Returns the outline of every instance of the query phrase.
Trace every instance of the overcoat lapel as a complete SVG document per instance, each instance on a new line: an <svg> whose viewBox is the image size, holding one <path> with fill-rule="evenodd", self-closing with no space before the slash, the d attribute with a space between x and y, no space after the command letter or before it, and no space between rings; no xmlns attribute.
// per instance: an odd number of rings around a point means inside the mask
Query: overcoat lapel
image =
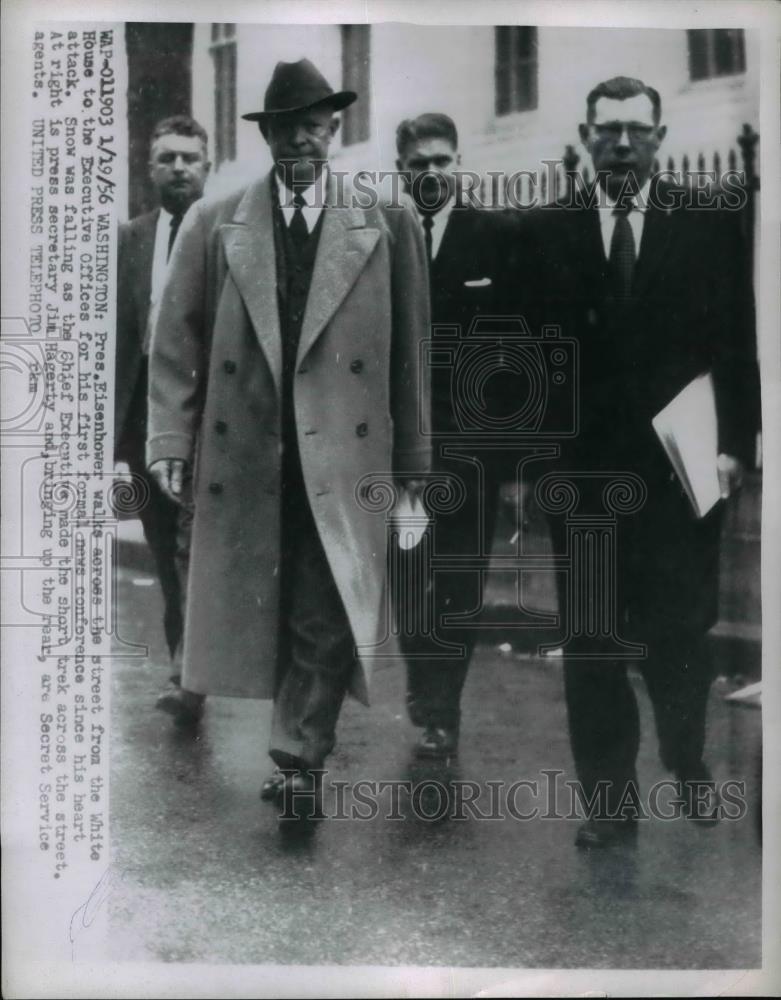
<svg viewBox="0 0 781 1000"><path fill-rule="evenodd" d="M367 263L379 239L379 230L366 227L365 213L359 208L341 207L336 203L334 179L329 178L323 221L298 349L298 362L303 359L347 295Z"/></svg>
<svg viewBox="0 0 781 1000"><path fill-rule="evenodd" d="M282 362L282 351L277 292L277 276L272 207L271 174L250 186L236 208L233 221L220 227L229 270L245 304L259 342L268 362L277 390L281 392Z"/></svg>

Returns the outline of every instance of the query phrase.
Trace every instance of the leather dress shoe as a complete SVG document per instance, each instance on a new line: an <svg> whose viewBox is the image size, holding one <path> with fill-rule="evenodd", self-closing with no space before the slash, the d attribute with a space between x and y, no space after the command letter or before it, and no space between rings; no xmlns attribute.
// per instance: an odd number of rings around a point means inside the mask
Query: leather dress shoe
<svg viewBox="0 0 781 1000"><path fill-rule="evenodd" d="M420 758L434 758L441 759L456 755L458 748L458 734L457 730L441 727L427 726L415 746L415 755Z"/></svg>
<svg viewBox="0 0 781 1000"><path fill-rule="evenodd" d="M637 822L634 817L620 819L589 819L579 827L575 840L575 844L578 848L589 849L600 849L625 844L634 844L637 833Z"/></svg>
<svg viewBox="0 0 781 1000"><path fill-rule="evenodd" d="M260 792L260 801L273 802L281 801L282 792L285 781L285 775L277 768L262 784Z"/></svg>
<svg viewBox="0 0 781 1000"><path fill-rule="evenodd" d="M275 799L281 810L278 819L279 829L284 830L306 830L325 818L322 806L322 784L323 772L305 769L283 772L283 781Z"/></svg>
<svg viewBox="0 0 781 1000"><path fill-rule="evenodd" d="M713 779L709 769L702 761L696 767L675 772L681 787L681 815L701 826L716 826L720 820L721 797L716 783Z"/></svg>
<svg viewBox="0 0 781 1000"><path fill-rule="evenodd" d="M171 683L166 690L158 697L155 707L160 710L172 716L176 724L182 726L191 726L200 722L204 714L206 697L201 694L195 693Z"/></svg>

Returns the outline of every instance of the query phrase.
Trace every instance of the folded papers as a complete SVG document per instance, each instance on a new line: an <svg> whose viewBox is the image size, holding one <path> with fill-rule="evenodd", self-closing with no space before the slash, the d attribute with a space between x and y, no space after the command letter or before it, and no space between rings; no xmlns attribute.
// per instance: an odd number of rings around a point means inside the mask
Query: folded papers
<svg viewBox="0 0 781 1000"><path fill-rule="evenodd" d="M712 378L709 373L697 377L652 419L652 424L697 517L702 518L721 499L717 467L718 453L718 433L714 391Z"/></svg>

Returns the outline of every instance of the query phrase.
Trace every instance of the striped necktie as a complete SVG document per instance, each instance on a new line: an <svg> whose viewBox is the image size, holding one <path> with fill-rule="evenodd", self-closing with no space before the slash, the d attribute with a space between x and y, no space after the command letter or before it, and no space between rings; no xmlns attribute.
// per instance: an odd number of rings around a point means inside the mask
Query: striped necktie
<svg viewBox="0 0 781 1000"><path fill-rule="evenodd" d="M632 203L621 207L616 207L612 213L615 219L615 224L610 245L609 261L612 286L615 300L624 303L630 302L632 297L632 288L636 258L636 250L632 228L629 219L629 214L633 208Z"/></svg>

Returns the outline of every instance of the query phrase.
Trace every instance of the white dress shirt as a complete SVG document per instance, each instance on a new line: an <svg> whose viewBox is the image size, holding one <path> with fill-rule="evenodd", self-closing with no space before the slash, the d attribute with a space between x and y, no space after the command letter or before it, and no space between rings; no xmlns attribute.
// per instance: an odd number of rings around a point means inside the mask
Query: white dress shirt
<svg viewBox="0 0 781 1000"><path fill-rule="evenodd" d="M599 218L605 258L609 259L611 242L617 218L612 214L617 203L604 191L599 191L600 197L598 203ZM645 213L648 205L648 193L650 185L649 180L632 201L633 206L627 217L632 229L635 245L635 253L639 254L644 224Z"/></svg>
<svg viewBox="0 0 781 1000"><path fill-rule="evenodd" d="M432 243L432 260L435 259L439 250L449 218L455 203L455 198L453 196L439 211L434 214L417 212L418 219L423 229L423 219L427 214L432 220L433 224L431 229Z"/></svg>
<svg viewBox="0 0 781 1000"><path fill-rule="evenodd" d="M305 189L297 189L295 193L289 189L280 178L275 169L274 174L280 206L286 226L290 226L296 207L293 202L294 194L302 197L306 204L301 210L310 235L317 223L325 203L325 197L327 177L327 169L323 169L315 182Z"/></svg>

